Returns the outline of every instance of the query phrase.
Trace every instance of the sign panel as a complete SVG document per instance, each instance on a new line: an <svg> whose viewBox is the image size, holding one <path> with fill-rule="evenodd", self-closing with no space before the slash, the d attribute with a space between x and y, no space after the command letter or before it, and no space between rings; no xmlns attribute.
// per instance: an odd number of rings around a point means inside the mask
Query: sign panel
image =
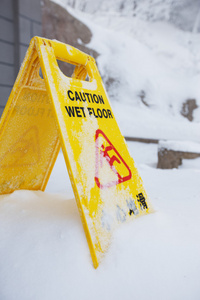
<svg viewBox="0 0 200 300"><path fill-rule="evenodd" d="M0 170L4 172L5 177L0 183L0 193L7 193L17 189L39 189L44 190L57 156L61 144L71 182L92 256L94 266L97 267L108 246L113 230L120 224L138 216L146 214L152 210L141 179L130 155L125 141L121 133L115 118L94 59L86 54L68 45L58 42L35 37L31 43L21 70L15 84L1 122L1 133L0 138L1 142L0 155ZM57 60L63 60L76 66L72 77L65 76L59 68ZM44 79L40 78L39 73L40 66Z"/></svg>
<svg viewBox="0 0 200 300"><path fill-rule="evenodd" d="M5 109L0 121L0 194L10 193L18 189L44 190L51 172L52 168L60 147L60 139L52 109L51 99L47 93L44 80L41 79L39 75L40 62L37 53L34 49L33 41L30 46L20 72L19 73Z"/></svg>

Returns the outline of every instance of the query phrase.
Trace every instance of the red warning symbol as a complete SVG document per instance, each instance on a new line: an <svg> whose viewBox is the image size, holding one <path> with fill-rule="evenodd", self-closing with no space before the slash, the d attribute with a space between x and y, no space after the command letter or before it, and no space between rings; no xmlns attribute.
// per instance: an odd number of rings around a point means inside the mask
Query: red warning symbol
<svg viewBox="0 0 200 300"><path fill-rule="evenodd" d="M124 160L102 130L98 129L95 136L96 157L95 168L95 181L98 187L102 189L109 188L116 185L126 181L130 180L132 176L130 169Z"/></svg>
<svg viewBox="0 0 200 300"><path fill-rule="evenodd" d="M38 129L36 126L32 126L21 135L20 137L3 156L0 160L0 167L5 168L10 167L14 167L29 166L37 164L39 162L40 158L39 136Z"/></svg>

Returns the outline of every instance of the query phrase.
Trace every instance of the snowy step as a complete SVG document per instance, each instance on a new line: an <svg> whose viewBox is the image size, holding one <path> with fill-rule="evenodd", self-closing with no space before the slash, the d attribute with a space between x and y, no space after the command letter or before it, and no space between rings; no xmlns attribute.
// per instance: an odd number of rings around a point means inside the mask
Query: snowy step
<svg viewBox="0 0 200 300"><path fill-rule="evenodd" d="M159 140L157 139L150 138L146 138L134 137L124 136L124 137L126 141L139 142L143 143L152 144L152 143L154 144L158 144Z"/></svg>
<svg viewBox="0 0 200 300"><path fill-rule="evenodd" d="M189 141L173 141L167 140L169 141L159 141L158 146L158 161L157 168L165 169L169 169L176 168L180 165L182 164L182 159L193 159L199 157L200 157L200 143L197 143Z"/></svg>

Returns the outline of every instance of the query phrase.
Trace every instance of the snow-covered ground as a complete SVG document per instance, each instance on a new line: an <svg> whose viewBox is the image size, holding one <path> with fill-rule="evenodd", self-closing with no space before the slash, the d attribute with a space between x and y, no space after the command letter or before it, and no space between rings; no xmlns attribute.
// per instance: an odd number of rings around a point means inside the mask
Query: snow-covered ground
<svg viewBox="0 0 200 300"><path fill-rule="evenodd" d="M66 169L62 153L59 154L56 164L45 192L17 191L10 195L1 196L0 211L0 300L7 300L32 300L101 299L135 299L142 300L152 299L183 300L194 299L199 300L200 294L199 280L200 276L200 220L199 216L200 206L200 187L199 183L200 171L200 159L184 161L183 165L177 170L156 170L157 156L157 145L128 142L131 154L134 158L156 213L139 218L132 222L123 225L115 232L109 249L96 271L93 267L88 247Z"/></svg>
<svg viewBox="0 0 200 300"><path fill-rule="evenodd" d="M0 196L0 300L82 300L86 299L105 300L131 299L144 300L156 299L169 300L200 300L200 219L199 215L200 209L200 158L192 160L184 160L179 169L167 170L156 169L158 145L129 142L128 146L138 168L155 211L154 213L142 217L122 226L115 232L108 251L97 269L93 268L91 257L65 165L62 152L58 157L45 192L17 191L9 195ZM109 92L115 114L124 135L184 141L189 141L188 146L200 141L200 125L199 108L194 111L194 122L190 122L182 117L180 113L182 103L189 98L194 98L200 106L200 50L199 35L181 31L165 23L148 23L141 20L119 16L86 15L69 8L70 12L88 25L94 35L88 46L100 52L97 62L105 83L111 78Z"/></svg>

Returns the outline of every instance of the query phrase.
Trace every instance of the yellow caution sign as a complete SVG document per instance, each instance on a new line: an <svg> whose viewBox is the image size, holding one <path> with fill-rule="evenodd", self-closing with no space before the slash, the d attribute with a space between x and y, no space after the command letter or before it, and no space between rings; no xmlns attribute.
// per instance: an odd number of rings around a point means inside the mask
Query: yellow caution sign
<svg viewBox="0 0 200 300"><path fill-rule="evenodd" d="M141 180L116 121L94 59L88 55L66 44L41 38L35 36L32 40L1 119L0 128L0 194L10 193L19 189L44 190L46 186L61 145L73 189L88 242L95 269L108 247L112 233L118 224L123 223L136 217L149 213L152 209ZM72 77L68 77L61 72L57 59L76 65ZM43 75L42 79L40 75L40 67Z"/></svg>

